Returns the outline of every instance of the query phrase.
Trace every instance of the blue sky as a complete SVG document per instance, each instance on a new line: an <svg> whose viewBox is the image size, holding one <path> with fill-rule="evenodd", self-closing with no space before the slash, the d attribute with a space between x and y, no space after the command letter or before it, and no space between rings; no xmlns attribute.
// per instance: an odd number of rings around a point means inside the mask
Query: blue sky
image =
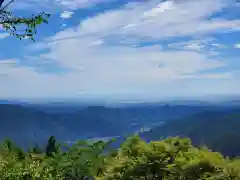
<svg viewBox="0 0 240 180"><path fill-rule="evenodd" d="M65 99L105 99L124 100L128 99L147 100L158 100L177 97L200 97L210 95L224 96L229 95L240 95L240 85L239 81L240 73L240 4L233 0L169 0L165 1L159 0L71 0L27 0L23 1L16 1L10 8L18 15L25 16L44 11L52 14L48 25L42 25L38 30L35 43L27 40L20 41L8 36L4 31L0 30L0 45L1 49L0 58L0 99L54 99L58 98Z"/></svg>

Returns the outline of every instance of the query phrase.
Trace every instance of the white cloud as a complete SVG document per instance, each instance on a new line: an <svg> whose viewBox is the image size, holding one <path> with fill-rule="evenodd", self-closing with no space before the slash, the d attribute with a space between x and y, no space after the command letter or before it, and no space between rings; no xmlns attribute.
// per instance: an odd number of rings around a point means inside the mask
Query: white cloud
<svg viewBox="0 0 240 180"><path fill-rule="evenodd" d="M226 46L222 44L216 43L213 42L217 39L215 39L210 37L200 37L200 38L188 41L179 42L175 43L168 44L168 47L171 48L176 49L191 50L195 51L204 52L210 54L215 53L216 56L218 54L216 50L218 50L226 48Z"/></svg>
<svg viewBox="0 0 240 180"><path fill-rule="evenodd" d="M146 12L143 13L144 17L155 17L159 15L159 14L167 11L168 10L174 9L173 8L173 2L171 1L167 1L163 2L159 4L154 8Z"/></svg>
<svg viewBox="0 0 240 180"><path fill-rule="evenodd" d="M3 38L9 37L9 34L7 33L0 33L0 39L5 39Z"/></svg>
<svg viewBox="0 0 240 180"><path fill-rule="evenodd" d="M177 52L170 54L161 52L159 53L153 50L139 49L134 53L129 50L124 54L119 53L113 56L113 59L104 59L106 57L110 58L108 54L100 54L95 50L91 53L97 53L98 57L88 59L85 54L81 59L79 56L78 66L75 64L76 71L63 75L51 74L40 74L34 71L34 68L20 67L16 66L15 61L11 60L1 61L0 68L0 80L2 88L0 90L1 97L21 98L24 99L37 97L42 98L50 97L55 98L61 97L62 98L80 98L84 97L88 98L101 97L109 95L119 95L118 98L126 98L126 96L119 96L126 94L130 95L133 94L137 95L140 94L143 99L148 93L156 99L171 96L178 96L185 95L192 96L207 93L221 94L222 93L236 93L239 88L237 81L231 75L216 73L200 75L192 75L190 74L200 70L224 66L223 64L217 61L206 59L206 57L196 53L191 53ZM157 66L161 61L154 58L156 55L163 59L171 58L171 61L163 61L163 67L159 68ZM184 73L189 73L189 75L180 75ZM148 56L149 59L143 58ZM63 54L59 54L58 58ZM91 52L88 52L89 57ZM136 57L136 52L139 53Z"/></svg>
<svg viewBox="0 0 240 180"><path fill-rule="evenodd" d="M18 85L18 92L13 95L20 95L28 97L33 96L44 97L49 96L60 97L90 96L107 94L136 93L151 92L158 96L159 92L163 97L172 93L179 95L189 93L192 89L179 90L183 83L189 82L188 86L192 87L192 83L198 79L204 79L205 81L209 79L223 79L219 73L215 75L213 73L209 75L190 75L184 76L181 74L190 74L225 66L224 62L214 59L210 59L205 55L197 52L183 51L176 51L166 52L156 47L144 47L140 48L128 47L106 47L101 45L88 47L87 44L94 42L92 38L83 38L79 39L69 39L50 44L51 53L48 53L38 58L43 64L47 61L54 61L65 67L75 69L71 73L63 75L57 75L37 74L34 69L24 68L16 68L9 73L8 81L8 85L4 86L0 91L2 96L6 95L12 92L7 90L10 82ZM224 81L218 84L216 92L221 90L220 86L227 83ZM227 82L230 91L234 91L233 85L229 82ZM217 87L208 85L206 90ZM199 93L197 89L190 93Z"/></svg>
<svg viewBox="0 0 240 180"><path fill-rule="evenodd" d="M104 43L104 41L100 40L98 40L93 42L89 45L93 45L91 46L96 45L100 45Z"/></svg>
<svg viewBox="0 0 240 180"><path fill-rule="evenodd" d="M227 79L227 80L232 78L233 77L233 73L228 72L226 73L210 73L198 74L194 74L184 75L183 78L198 79L219 79L224 80L222 79Z"/></svg>
<svg viewBox="0 0 240 180"><path fill-rule="evenodd" d="M74 13L74 12L69 11L65 11L61 13L60 16L62 19L67 19L71 18Z"/></svg>
<svg viewBox="0 0 240 180"><path fill-rule="evenodd" d="M240 48L240 44L235 44L234 47L236 48Z"/></svg>
<svg viewBox="0 0 240 180"><path fill-rule="evenodd" d="M200 40L201 41L197 40L190 40L192 41L187 41L183 42L173 43L168 45L169 48L180 49L192 50L197 51L202 51L206 50L207 46L207 45Z"/></svg>
<svg viewBox="0 0 240 180"><path fill-rule="evenodd" d="M157 4L158 1L150 1L150 3L142 3L135 7L127 8L116 11L112 11L101 14L98 16L83 21L80 27L82 34L96 33L100 35L126 35L157 38L162 38L187 35L204 34L213 32L221 30L239 30L240 20L231 21L223 19L217 19L207 20L208 16L212 14L221 10L225 6L218 0L204 0L200 2L195 0L192 1L188 0L186 1L178 1L182 3L177 3L171 4L171 9L166 10L162 12L154 13L154 16L146 16L145 14L156 10L153 9L161 7L161 5Z"/></svg>
<svg viewBox="0 0 240 180"><path fill-rule="evenodd" d="M105 3L110 2L115 0L55 0L55 3L61 6L68 7L66 8L72 9L85 8L96 5L97 4L101 3Z"/></svg>
<svg viewBox="0 0 240 180"><path fill-rule="evenodd" d="M75 10L81 8L88 8L93 6L97 4L106 3L106 2L115 1L113 0L26 0L22 1L17 1L13 3L11 7L12 7L15 9L27 9L31 8L31 10L40 10L38 9L45 10L58 11L58 9L62 9Z"/></svg>
<svg viewBox="0 0 240 180"><path fill-rule="evenodd" d="M66 29L40 43L33 46L32 50L47 49L46 53L33 58L38 62L49 63L53 63L72 70L70 73L58 75L56 74L40 74L35 71L37 67L33 68L19 67L11 68L11 73L6 76L1 77L1 87L0 92L1 96L9 96L13 95L17 96L32 97L36 96L40 97L53 96L57 97L89 95L98 94L102 95L106 94L143 93L151 94L160 97L171 95L195 95L205 93L237 93L240 87L235 74L230 72L224 73L209 73L203 74L202 71L210 71L219 67L223 68L228 65L226 61L211 56L206 52L201 50L210 44L215 44L210 40L206 40L184 43L183 48L174 50L164 50L160 45L140 47L132 46L147 41L158 41L174 37L195 36L209 35L215 32L239 30L240 21L236 20L216 19L207 18L214 13L222 10L226 5L220 0L206 0L200 1L194 0L176 1L160 3L156 0L133 4L129 4L125 7L121 9L108 11L82 21L77 27ZM14 87L14 83L18 85L18 92L14 92L9 91L10 87ZM70 1L63 1L67 7ZM6 65L1 68L10 68Z"/></svg>

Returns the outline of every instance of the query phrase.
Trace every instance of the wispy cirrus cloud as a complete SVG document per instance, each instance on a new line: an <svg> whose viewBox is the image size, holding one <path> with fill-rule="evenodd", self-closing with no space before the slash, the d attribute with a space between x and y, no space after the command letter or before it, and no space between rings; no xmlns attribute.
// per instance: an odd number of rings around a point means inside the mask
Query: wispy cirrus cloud
<svg viewBox="0 0 240 180"><path fill-rule="evenodd" d="M86 20L82 22L79 28L81 34L86 34L111 35L127 35L139 38L140 37L164 38L171 37L205 34L227 30L239 30L240 22L239 20L215 19L209 19L209 16L220 11L228 5L219 0L205 0L200 2L193 0L195 1L171 1L160 3L157 1L151 1L140 3L132 8L126 8L107 12ZM166 8L167 4L171 4L171 8ZM145 15L150 14L152 15Z"/></svg>

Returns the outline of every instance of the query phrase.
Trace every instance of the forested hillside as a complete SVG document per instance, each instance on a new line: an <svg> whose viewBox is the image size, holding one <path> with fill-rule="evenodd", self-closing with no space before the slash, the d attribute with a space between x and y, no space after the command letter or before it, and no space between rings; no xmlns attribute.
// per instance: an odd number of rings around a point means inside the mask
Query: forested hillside
<svg viewBox="0 0 240 180"><path fill-rule="evenodd" d="M7 137L13 139L16 143L24 146L37 142L41 144L45 142L49 136L54 135L61 141L74 141L80 138L91 138L100 137L119 136L132 133L138 130L143 126L147 126L150 127L156 124L166 121L170 119L184 117L188 115L203 111L207 107L177 106L152 106L148 105L139 107L109 108L102 106L92 106L79 109L75 107L74 111L62 111L63 107L54 106L54 111L34 106L28 106L9 104L0 104L0 140L3 140ZM66 110L72 108L66 106Z"/></svg>
<svg viewBox="0 0 240 180"><path fill-rule="evenodd" d="M145 132L141 135L145 138L149 140L155 140L168 137L174 136L189 137L195 145L206 145L215 151L219 151L225 155L232 156L240 156L240 145L239 141L240 133L240 108L235 108L237 109L232 109L228 111L208 111L196 114L179 120L175 120L167 122L161 126L156 127L152 129L148 132Z"/></svg>

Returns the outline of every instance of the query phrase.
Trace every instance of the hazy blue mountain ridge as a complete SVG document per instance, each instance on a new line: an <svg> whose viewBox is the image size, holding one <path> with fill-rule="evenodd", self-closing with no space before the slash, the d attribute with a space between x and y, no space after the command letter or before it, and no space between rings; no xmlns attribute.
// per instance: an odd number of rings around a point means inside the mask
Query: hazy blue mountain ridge
<svg viewBox="0 0 240 180"><path fill-rule="evenodd" d="M176 136L185 137L189 137L195 145L205 145L215 151L219 151L225 155L232 156L240 156L240 139L239 141L240 133L240 108L233 108L233 109L222 111L224 110L218 111L207 111L199 113L183 118L180 120L175 120L169 121L160 126L155 127L151 129L151 130L147 132L143 132L141 135L144 139L149 140L158 140L163 138Z"/></svg>
<svg viewBox="0 0 240 180"><path fill-rule="evenodd" d="M141 127L150 126L157 123L171 119L179 118L205 110L205 107L177 106L149 106L149 105L138 107L107 108L103 106L92 106L84 108L82 107L73 111L61 111L63 107L59 108L59 113L56 106L52 112L43 109L45 108L40 109L35 106L29 106L9 104L0 104L0 120L1 124L0 129L0 141L7 137L11 138L18 143L24 145L30 142L45 142L50 135L56 136L59 140L64 141L69 140L73 141L80 138L91 138L98 137L119 136L132 133L140 129ZM65 107L70 109L70 107Z"/></svg>

